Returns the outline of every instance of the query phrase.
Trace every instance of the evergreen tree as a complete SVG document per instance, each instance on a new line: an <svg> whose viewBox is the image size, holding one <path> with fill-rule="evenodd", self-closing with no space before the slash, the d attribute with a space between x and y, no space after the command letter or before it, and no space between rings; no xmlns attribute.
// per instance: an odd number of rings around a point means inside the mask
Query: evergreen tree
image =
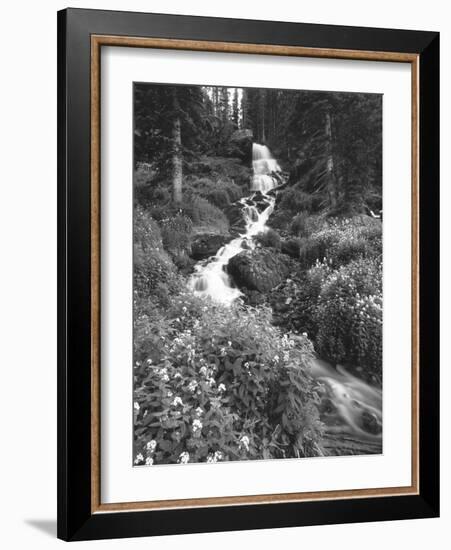
<svg viewBox="0 0 451 550"><path fill-rule="evenodd" d="M239 118L239 95L238 88L235 88L233 93L232 114L232 120L237 127L239 126L240 119Z"/></svg>
<svg viewBox="0 0 451 550"><path fill-rule="evenodd" d="M221 87L219 91L219 115L223 124L227 123L229 120L229 95L227 87Z"/></svg>
<svg viewBox="0 0 451 550"><path fill-rule="evenodd" d="M180 202L182 198L183 167L187 160L197 154L204 145L203 141L208 113L209 104L205 97L206 93L204 89L198 86L172 86L137 84L135 88L135 136L134 145L135 163L144 162L150 163L155 173L155 181L164 180L170 178L174 202Z"/></svg>

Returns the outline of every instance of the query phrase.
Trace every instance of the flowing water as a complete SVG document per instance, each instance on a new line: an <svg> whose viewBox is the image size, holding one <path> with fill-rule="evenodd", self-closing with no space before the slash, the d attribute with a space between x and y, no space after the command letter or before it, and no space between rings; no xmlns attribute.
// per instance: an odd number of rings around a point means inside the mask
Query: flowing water
<svg viewBox="0 0 451 550"><path fill-rule="evenodd" d="M320 407L321 417L327 427L326 434L331 437L330 454L357 454L382 452L382 393L380 389L371 386L340 367L336 369L321 359L313 359L312 364L312 374L324 387L324 395ZM198 262L188 284L189 288L197 295L209 297L215 301L229 305L243 294L235 287L225 269L231 258L246 249L255 249L254 236L267 230L267 221L273 211L275 203L275 196L269 192L275 188L278 182L277 176L282 170L266 146L253 143L253 173L250 196L240 199L241 211L245 224L244 232L221 248L214 257ZM341 450L337 451L337 442Z"/></svg>
<svg viewBox="0 0 451 550"><path fill-rule="evenodd" d="M280 172L280 167L266 146L253 143L253 175L251 185L252 194L239 200L241 211L245 224L245 231L220 249L215 256L197 264L193 275L190 279L188 284L190 289L198 296L208 296L218 302L229 304L243 294L235 288L225 268L231 258L246 249L251 249L255 248L254 236L267 230L266 223L274 208L275 197L267 193L276 186L277 180L272 174Z"/></svg>
<svg viewBox="0 0 451 550"><path fill-rule="evenodd" d="M362 447L372 452L381 452L382 446L382 393L381 389L368 384L339 365L335 368L319 358L314 358L312 362L312 376L324 386L324 395L320 407L321 417L326 426L326 435L333 436L339 434L346 434L354 438L354 442L348 439L348 446L353 448L357 440L357 448L361 453Z"/></svg>

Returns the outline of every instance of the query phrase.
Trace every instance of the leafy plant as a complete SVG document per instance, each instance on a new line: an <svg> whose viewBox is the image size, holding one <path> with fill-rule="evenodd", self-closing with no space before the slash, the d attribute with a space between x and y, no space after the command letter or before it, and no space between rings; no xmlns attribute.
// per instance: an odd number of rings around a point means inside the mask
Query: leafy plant
<svg viewBox="0 0 451 550"><path fill-rule="evenodd" d="M258 234L255 238L256 242L263 247L267 247L274 248L280 251L281 245L281 240L279 234L273 229L270 228L265 231Z"/></svg>
<svg viewBox="0 0 451 550"><path fill-rule="evenodd" d="M133 251L134 273L134 280L135 294L142 296L157 296L165 287L169 293L169 288L174 289L177 287L177 276L174 264L164 248L160 229L156 221L151 218L147 211L141 208L135 209L134 228L134 246Z"/></svg>
<svg viewBox="0 0 451 550"><path fill-rule="evenodd" d="M184 215L190 218L195 226L204 230L214 230L223 233L228 230L228 220L222 211L207 200L198 196L193 196L183 204L182 209Z"/></svg>
<svg viewBox="0 0 451 550"><path fill-rule="evenodd" d="M159 340L159 353L153 352L153 357L146 357L136 349L135 384L135 454L138 464L150 463L189 462L300 456L310 456L322 453L319 444L321 428L315 402L317 398L314 381L308 375L308 358L311 352L309 340L284 337L271 324L270 311L264 308L256 309L234 306L230 309L201 300L197 301L182 294L171 310L171 317L165 325L160 323L158 336L154 330L154 339Z"/></svg>
<svg viewBox="0 0 451 550"><path fill-rule="evenodd" d="M190 238L192 230L192 222L186 215L178 214L165 220L161 223L161 229L162 241L165 249L174 254L186 251L190 248Z"/></svg>
<svg viewBox="0 0 451 550"><path fill-rule="evenodd" d="M325 281L320 293L316 313L316 318L318 330L316 341L318 352L336 363L346 363L362 366L378 378L382 377L382 276L380 263L366 259L361 259L354 261L332 273Z"/></svg>

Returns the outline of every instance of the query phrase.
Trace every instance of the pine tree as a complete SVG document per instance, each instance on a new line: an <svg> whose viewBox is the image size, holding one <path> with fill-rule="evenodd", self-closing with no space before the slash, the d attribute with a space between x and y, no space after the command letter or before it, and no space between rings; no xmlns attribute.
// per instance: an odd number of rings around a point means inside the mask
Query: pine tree
<svg viewBox="0 0 451 550"><path fill-rule="evenodd" d="M221 87L219 91L219 115L223 124L227 123L229 119L229 96L227 87Z"/></svg>
<svg viewBox="0 0 451 550"><path fill-rule="evenodd" d="M240 122L239 117L239 95L238 88L235 88L234 91L233 95L232 114L232 119L236 126L238 127Z"/></svg>
<svg viewBox="0 0 451 550"><path fill-rule="evenodd" d="M180 109L177 87L172 87L172 106L173 110L172 119L172 179L173 199L174 203L182 203L182 182L183 176L182 151Z"/></svg>

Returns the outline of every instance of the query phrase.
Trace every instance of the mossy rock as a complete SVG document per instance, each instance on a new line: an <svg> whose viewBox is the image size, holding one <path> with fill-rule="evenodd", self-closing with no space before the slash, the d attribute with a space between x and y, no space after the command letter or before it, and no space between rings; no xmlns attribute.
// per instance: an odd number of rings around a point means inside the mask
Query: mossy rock
<svg viewBox="0 0 451 550"><path fill-rule="evenodd" d="M239 288L245 288L251 290L256 290L263 293L268 292L283 282L289 273L289 264L286 257L273 249L262 249L246 250L231 258L228 265L228 272L232 277L234 281Z"/></svg>

